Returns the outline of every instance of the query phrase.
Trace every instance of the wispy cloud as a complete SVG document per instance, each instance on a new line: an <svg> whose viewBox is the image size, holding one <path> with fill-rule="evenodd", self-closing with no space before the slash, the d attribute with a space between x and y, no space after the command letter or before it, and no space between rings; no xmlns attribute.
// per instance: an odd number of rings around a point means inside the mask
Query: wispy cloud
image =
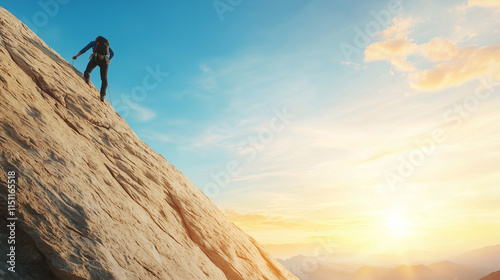
<svg viewBox="0 0 500 280"><path fill-rule="evenodd" d="M389 26L384 30L381 33L382 36L386 38L399 38L408 36L408 35L411 31L410 29L413 24L412 20L411 18L395 17L392 22L393 24Z"/></svg>
<svg viewBox="0 0 500 280"><path fill-rule="evenodd" d="M142 132L144 136L144 137L165 143L170 143L175 142L174 138L170 135L165 133L154 132L148 131L144 131Z"/></svg>
<svg viewBox="0 0 500 280"><path fill-rule="evenodd" d="M432 59L437 59L446 60L446 62L438 65L434 68L415 73L412 77L413 82L411 82L412 87L421 90L439 90L459 86L469 81L483 77L491 76L496 80L500 80L500 46L492 46L490 47L475 48L471 47L456 51L454 57L451 51L443 55L443 53L439 54L435 52L431 54ZM447 56L447 59L442 56Z"/></svg>
<svg viewBox="0 0 500 280"><path fill-rule="evenodd" d="M385 30L381 32L384 37L391 38L384 41L377 42L370 45L365 49L365 61L368 62L382 60L390 61L397 71L410 72L415 71L415 67L411 62L407 61L407 57L412 54L413 54L417 47L412 38L408 38L409 28L411 24L411 19L395 18L392 25Z"/></svg>
<svg viewBox="0 0 500 280"><path fill-rule="evenodd" d="M487 46L483 47L471 46L462 48L458 48L456 43L447 38L435 37L429 42L417 45L412 38L409 38L406 29L409 25L408 21L399 20L394 20L394 24L386 29L387 33L397 37L395 38L373 43L366 48L365 53L365 61L369 62L379 60L385 60L391 62L397 71L410 73L409 78L409 83L412 88L423 91L435 91L459 86L469 81L490 75L496 80L500 80L500 46ZM417 69L414 65L413 61L421 63L423 58L438 64L429 69ZM411 62L408 56L413 56Z"/></svg>
<svg viewBox="0 0 500 280"><path fill-rule="evenodd" d="M273 216L263 213L242 213L238 211L234 210L227 209L223 211L228 218L239 226L244 228L253 230L258 229L285 229L289 230L298 229L304 229L304 225L300 222L291 222L287 220L280 216Z"/></svg>
<svg viewBox="0 0 500 280"><path fill-rule="evenodd" d="M341 64L347 66L353 67L354 69L359 70L361 68L361 64L350 61L342 61Z"/></svg>
<svg viewBox="0 0 500 280"><path fill-rule="evenodd" d="M438 62L451 60L459 56L460 52L459 48L457 47L455 43L448 39L436 37L429 42L423 44L418 47L418 53L425 57L434 62Z"/></svg>
<svg viewBox="0 0 500 280"><path fill-rule="evenodd" d="M500 7L500 2L496 0L469 0L468 5L470 7L478 6L479 7Z"/></svg>
<svg viewBox="0 0 500 280"><path fill-rule="evenodd" d="M372 44L366 48L365 53L365 61L368 62L380 60L389 60L396 70L406 72L411 72L416 70L415 66L405 58L411 54L413 54L417 47L417 45L412 42L413 40L403 37L404 38L390 39L385 41L379 42Z"/></svg>
<svg viewBox="0 0 500 280"><path fill-rule="evenodd" d="M126 102L126 106L131 110L132 116L135 119L141 122L146 122L150 121L156 117L156 112L153 110L146 107L140 105L134 102Z"/></svg>
<svg viewBox="0 0 500 280"><path fill-rule="evenodd" d="M212 69L206 64L200 64L199 67L202 72L202 74L198 80L197 83L201 88L203 91L207 91L210 92L216 89L218 84L217 81L217 77L214 73Z"/></svg>

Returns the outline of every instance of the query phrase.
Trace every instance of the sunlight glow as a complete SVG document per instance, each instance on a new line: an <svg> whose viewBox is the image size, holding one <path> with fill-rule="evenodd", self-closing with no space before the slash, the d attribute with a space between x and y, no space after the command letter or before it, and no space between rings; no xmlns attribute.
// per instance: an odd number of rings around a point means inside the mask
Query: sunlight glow
<svg viewBox="0 0 500 280"><path fill-rule="evenodd" d="M386 229L391 237L396 238L408 237L411 233L411 225L404 213L400 211L396 210L392 210L386 217L385 221L385 225Z"/></svg>

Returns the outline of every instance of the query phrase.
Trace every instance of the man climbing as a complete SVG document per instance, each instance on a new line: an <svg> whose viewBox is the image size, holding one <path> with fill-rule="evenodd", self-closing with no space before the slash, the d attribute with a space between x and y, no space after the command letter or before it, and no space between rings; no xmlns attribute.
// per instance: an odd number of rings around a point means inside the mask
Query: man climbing
<svg viewBox="0 0 500 280"><path fill-rule="evenodd" d="M112 58L113 58L114 54L113 50L109 46L109 41L102 36L98 36L95 41L92 41L79 52L73 59L77 59L81 55L91 48L93 49L93 53L90 58L89 62L84 73L85 82L88 84L90 83L90 74L96 66L100 67L101 82L102 81L100 93L100 99L103 103L105 98L106 93L106 89L108 85L107 77L108 67Z"/></svg>

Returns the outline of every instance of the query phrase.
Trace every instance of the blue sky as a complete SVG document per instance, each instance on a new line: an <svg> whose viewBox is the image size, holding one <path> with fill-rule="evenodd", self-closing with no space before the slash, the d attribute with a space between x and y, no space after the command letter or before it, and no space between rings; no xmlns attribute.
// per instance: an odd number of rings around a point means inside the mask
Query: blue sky
<svg viewBox="0 0 500 280"><path fill-rule="evenodd" d="M480 85L496 86L499 79L498 2L487 0L419 1L336 1L329 0L223 1L151 1L145 2L44 0L30 4L7 0L2 6L29 25L51 47L68 60L99 34L108 38L115 53L109 72L110 89L114 107L128 122L137 135L184 173L241 227L262 242L269 244L316 244L318 238L327 237L346 250L385 252L393 249L396 237L419 248L448 250L500 243L492 234L500 214L492 199L498 199L499 140L498 95ZM433 143L431 151L405 175L400 166L415 157L425 143ZM469 233L450 240L471 218L479 222ZM75 61L75 67L83 72L88 53ZM100 86L99 74L94 71L91 81ZM221 15L214 3L230 9ZM44 13L48 21L41 27L40 23ZM396 186L387 177L398 177ZM440 132L444 141L432 138ZM464 112L457 111L457 106L469 108ZM50 3L48 11L40 3ZM352 52L350 56L345 51L346 45ZM399 234L387 234L387 229Z"/></svg>

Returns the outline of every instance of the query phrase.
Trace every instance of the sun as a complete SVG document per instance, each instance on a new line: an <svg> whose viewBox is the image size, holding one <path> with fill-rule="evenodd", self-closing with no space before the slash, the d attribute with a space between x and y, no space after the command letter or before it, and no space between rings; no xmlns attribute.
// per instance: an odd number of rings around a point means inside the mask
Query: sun
<svg viewBox="0 0 500 280"><path fill-rule="evenodd" d="M390 237L397 238L402 238L411 235L411 224L407 218L404 212L393 210L386 214L385 221L385 226L388 233Z"/></svg>

